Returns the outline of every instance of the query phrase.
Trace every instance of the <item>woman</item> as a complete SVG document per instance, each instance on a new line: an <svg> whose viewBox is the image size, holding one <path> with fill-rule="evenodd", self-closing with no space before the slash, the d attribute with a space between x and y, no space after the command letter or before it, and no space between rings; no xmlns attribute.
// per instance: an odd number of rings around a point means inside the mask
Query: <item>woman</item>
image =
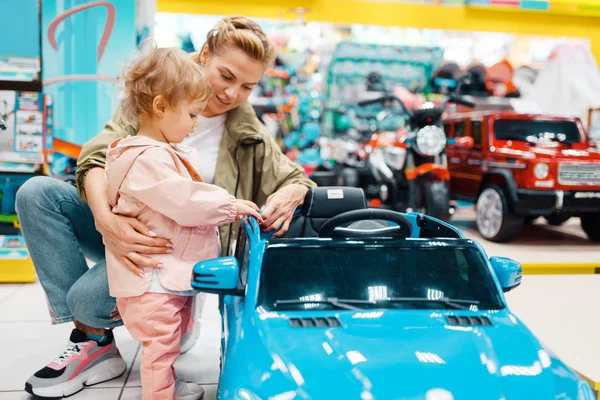
<svg viewBox="0 0 600 400"><path fill-rule="evenodd" d="M158 237L139 221L113 214L108 204L104 172L107 145L117 138L136 134L138 127L124 121L119 109L99 135L84 145L78 162L77 190L68 184L46 177L32 178L17 193L17 207L23 233L41 283L46 293L53 323L75 322L75 328L72 332L67 350L51 363L34 374L26 383L27 392L44 397L59 397L71 394L85 387L118 377L127 367L117 349L110 328L121 325L114 298L109 296L104 254L106 245L132 272L139 272L139 266L160 267L160 263L146 255L170 253L170 243ZM214 94L209 101L196 130L184 144L197 148L200 158L199 171L204 180L224 188L237 197L263 205L264 230L278 230L275 235L280 236L287 231L295 209L301 204L307 191L314 183L306 178L302 170L283 155L246 100L275 56L273 45L256 23L243 17L232 17L221 20L207 36L207 41L201 53L191 54L195 61L203 65ZM236 228L220 228L223 253L230 255L232 248L228 237L236 237ZM97 263L89 270L85 257Z"/></svg>

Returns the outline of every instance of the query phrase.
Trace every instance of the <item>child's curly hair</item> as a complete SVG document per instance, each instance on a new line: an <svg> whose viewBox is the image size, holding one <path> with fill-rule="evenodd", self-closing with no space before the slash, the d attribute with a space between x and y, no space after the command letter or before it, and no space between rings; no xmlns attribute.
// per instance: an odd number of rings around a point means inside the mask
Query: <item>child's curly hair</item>
<svg viewBox="0 0 600 400"><path fill-rule="evenodd" d="M162 95L168 107L176 107L182 100L193 101L197 100L204 101L211 97L212 91L202 67L195 62L190 55L181 50L174 48L159 48L149 50L134 61L129 67L124 70L122 77L125 83L125 96L121 105L124 117L128 120L138 122L153 117L153 101L156 96Z"/></svg>

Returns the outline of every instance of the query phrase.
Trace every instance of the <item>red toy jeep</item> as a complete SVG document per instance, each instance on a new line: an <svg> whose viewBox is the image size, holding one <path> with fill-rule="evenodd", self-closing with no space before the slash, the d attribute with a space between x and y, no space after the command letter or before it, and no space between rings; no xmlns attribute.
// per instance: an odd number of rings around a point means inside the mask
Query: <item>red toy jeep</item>
<svg viewBox="0 0 600 400"><path fill-rule="evenodd" d="M552 224L559 225L575 215L581 218L581 226L591 240L600 242L600 151L589 141L579 120L574 118L563 118L535 115L526 115L505 111L449 114L444 120L446 134L456 142L447 146L448 163L451 176L450 189L452 199L476 202L478 230L485 239L498 242L507 242L515 239L524 224L542 215Z"/></svg>

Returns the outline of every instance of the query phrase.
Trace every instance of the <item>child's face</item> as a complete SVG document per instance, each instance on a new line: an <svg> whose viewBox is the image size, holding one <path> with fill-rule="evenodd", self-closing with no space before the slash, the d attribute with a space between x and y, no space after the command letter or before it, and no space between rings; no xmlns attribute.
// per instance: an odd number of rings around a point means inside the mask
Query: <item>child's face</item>
<svg viewBox="0 0 600 400"><path fill-rule="evenodd" d="M206 102L195 100L197 101L186 101L180 102L177 106L172 108L170 107L166 108L163 117L160 122L162 132L166 138L171 143L180 143L191 133L198 124L198 116L205 109Z"/></svg>

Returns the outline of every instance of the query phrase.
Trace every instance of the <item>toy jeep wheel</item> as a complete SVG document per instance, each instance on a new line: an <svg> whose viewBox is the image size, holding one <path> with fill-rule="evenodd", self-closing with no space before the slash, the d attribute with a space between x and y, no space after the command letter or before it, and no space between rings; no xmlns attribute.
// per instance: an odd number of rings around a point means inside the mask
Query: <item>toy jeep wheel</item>
<svg viewBox="0 0 600 400"><path fill-rule="evenodd" d="M539 216L535 215L536 216L525 216L524 221L524 225L530 226Z"/></svg>
<svg viewBox="0 0 600 400"><path fill-rule="evenodd" d="M580 220L581 218L581 224L582 228L589 238L591 240L595 242L600 242L600 213L593 214L587 214L581 215Z"/></svg>
<svg viewBox="0 0 600 400"><path fill-rule="evenodd" d="M450 217L449 195L448 188L443 182L435 181L425 183L424 188L425 212L428 215L443 221L448 221Z"/></svg>
<svg viewBox="0 0 600 400"><path fill-rule="evenodd" d="M524 225L524 218L513 215L509 209L507 199L503 189L495 185L484 188L478 199L476 209L476 221L477 227L480 233L485 239L496 242L506 242L514 240Z"/></svg>

